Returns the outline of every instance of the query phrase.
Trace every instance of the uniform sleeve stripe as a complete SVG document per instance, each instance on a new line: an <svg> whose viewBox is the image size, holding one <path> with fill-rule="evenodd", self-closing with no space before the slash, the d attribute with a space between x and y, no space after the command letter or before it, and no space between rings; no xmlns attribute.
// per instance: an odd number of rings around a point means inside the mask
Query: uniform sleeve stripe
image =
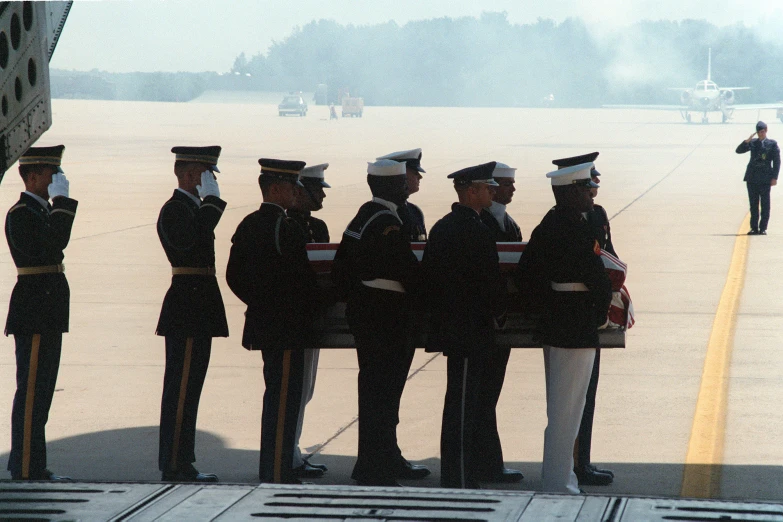
<svg viewBox="0 0 783 522"><path fill-rule="evenodd" d="M207 207L211 207L217 210L221 213L223 213L223 209L213 204L207 203L202 203L201 208Z"/></svg>
<svg viewBox="0 0 783 522"><path fill-rule="evenodd" d="M346 235L350 237L352 237L356 239L361 239L361 235L357 233L346 229L344 233Z"/></svg>
<svg viewBox="0 0 783 522"><path fill-rule="evenodd" d="M75 216L75 212L63 209L55 209L51 211L50 214L53 214L58 212L62 212L72 216Z"/></svg>
<svg viewBox="0 0 783 522"><path fill-rule="evenodd" d="M9 213L20 208L26 208L27 206L26 204L22 203L23 204L18 204L12 207L9 211Z"/></svg>

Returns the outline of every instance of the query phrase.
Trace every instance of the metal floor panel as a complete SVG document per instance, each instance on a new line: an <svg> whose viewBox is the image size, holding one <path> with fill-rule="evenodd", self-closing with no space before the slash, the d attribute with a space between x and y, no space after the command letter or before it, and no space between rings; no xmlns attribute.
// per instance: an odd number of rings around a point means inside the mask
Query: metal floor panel
<svg viewBox="0 0 783 522"><path fill-rule="evenodd" d="M458 490L418 488L381 488L338 486L306 486L227 484L93 483L0 482L0 522L15 520L63 522L70 521L102 521L131 522L301 520L329 521L466 522L482 521L557 522L623 522L712 521L783 522L783 504L777 503L588 495L559 495L538 493L485 490Z"/></svg>

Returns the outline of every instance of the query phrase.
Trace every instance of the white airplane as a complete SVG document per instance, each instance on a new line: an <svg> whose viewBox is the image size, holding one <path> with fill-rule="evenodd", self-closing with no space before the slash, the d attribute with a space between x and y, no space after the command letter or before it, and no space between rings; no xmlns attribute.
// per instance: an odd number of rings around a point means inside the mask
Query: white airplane
<svg viewBox="0 0 783 522"><path fill-rule="evenodd" d="M778 118L783 122L783 102L764 104L734 104L735 96L735 91L751 89L748 87L720 87L711 80L711 48L708 54L708 63L707 78L697 83L694 88L686 88L672 87L667 89L680 92L681 105L604 105L605 108L628 109L644 109L678 111L686 122L692 122L691 112L702 113L701 123L708 123L708 112L720 112L723 124L731 118L735 110L751 110L776 109Z"/></svg>

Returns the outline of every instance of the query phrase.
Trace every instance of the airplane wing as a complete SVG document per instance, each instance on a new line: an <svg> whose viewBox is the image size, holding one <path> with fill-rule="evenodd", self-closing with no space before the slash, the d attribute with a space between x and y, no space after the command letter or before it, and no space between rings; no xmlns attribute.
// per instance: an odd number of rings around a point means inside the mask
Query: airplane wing
<svg viewBox="0 0 783 522"><path fill-rule="evenodd" d="M739 90L749 90L752 88L750 87L720 87L719 91L725 91L730 90L734 91Z"/></svg>
<svg viewBox="0 0 783 522"><path fill-rule="evenodd" d="M602 105L602 108L617 109L630 109L653 110L658 110L681 111L692 110L688 106L684 105Z"/></svg>
<svg viewBox="0 0 783 522"><path fill-rule="evenodd" d="M779 103L756 104L741 104L731 105L730 108L736 110L751 110L774 109L783 109L783 102L777 102Z"/></svg>

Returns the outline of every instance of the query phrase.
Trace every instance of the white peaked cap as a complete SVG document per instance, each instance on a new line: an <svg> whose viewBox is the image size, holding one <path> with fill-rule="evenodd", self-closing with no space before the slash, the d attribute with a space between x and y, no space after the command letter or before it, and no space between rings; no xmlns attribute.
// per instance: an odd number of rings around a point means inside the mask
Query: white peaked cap
<svg viewBox="0 0 783 522"><path fill-rule="evenodd" d="M576 183L592 186L597 186L591 182L591 170L594 166L594 163L590 162L563 168L547 173L546 176L551 179L552 186L560 186L578 184Z"/></svg>
<svg viewBox="0 0 783 522"><path fill-rule="evenodd" d="M394 160L399 162L411 159L418 159L422 152L422 148L418 148L409 150L395 152L376 158L378 160L385 159L389 159Z"/></svg>
<svg viewBox="0 0 783 522"><path fill-rule="evenodd" d="M328 168L329 164L327 163L306 167L300 171L300 177L305 178L309 178L324 179L324 171Z"/></svg>
<svg viewBox="0 0 783 522"><path fill-rule="evenodd" d="M493 178L509 178L514 179L515 175L516 168L510 167L503 163L496 163L495 169L493 171Z"/></svg>
<svg viewBox="0 0 783 522"><path fill-rule="evenodd" d="M368 174L376 176L389 176L406 175L406 164L389 159L382 159L374 162L368 162Z"/></svg>

